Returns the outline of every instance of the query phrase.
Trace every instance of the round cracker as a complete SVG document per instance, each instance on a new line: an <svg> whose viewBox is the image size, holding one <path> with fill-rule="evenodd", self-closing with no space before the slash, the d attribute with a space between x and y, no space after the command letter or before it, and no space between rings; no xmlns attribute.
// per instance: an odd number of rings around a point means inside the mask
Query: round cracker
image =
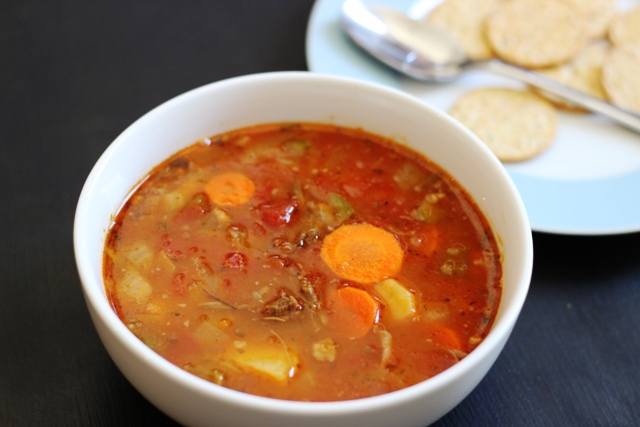
<svg viewBox="0 0 640 427"><path fill-rule="evenodd" d="M485 20L502 0L447 0L439 5L427 15L426 21L448 32L459 44L468 57L473 60L484 60L495 57L485 35Z"/></svg>
<svg viewBox="0 0 640 427"><path fill-rule="evenodd" d="M602 84L602 66L610 44L602 39L589 44L568 62L558 66L538 71L543 75L562 84L599 99L607 99ZM587 112L589 111L579 106L547 92L536 88L535 92L552 102L555 106L566 111L579 112Z"/></svg>
<svg viewBox="0 0 640 427"><path fill-rule="evenodd" d="M615 0L565 0L573 3L578 7L582 9L587 18L588 32L590 38L593 39L603 38L607 33L611 22L617 14L617 6Z"/></svg>
<svg viewBox="0 0 640 427"><path fill-rule="evenodd" d="M543 68L557 65L567 61L581 49L588 37L587 20L581 9L569 2L546 0L511 0L501 4L487 21L487 34L489 42L498 56L507 61L527 68Z"/></svg>
<svg viewBox="0 0 640 427"><path fill-rule="evenodd" d="M528 159L540 153L552 143L555 137L557 126L556 112L551 104L534 94L525 91L503 88L484 88L469 92L462 96L449 111L450 115L459 121L483 141L501 161L519 161Z"/></svg>
<svg viewBox="0 0 640 427"><path fill-rule="evenodd" d="M607 96L613 103L619 107L640 115L640 44L624 44L626 45L612 47L606 57L602 72L602 81Z"/></svg>
<svg viewBox="0 0 640 427"><path fill-rule="evenodd" d="M623 14L618 15L611 23L609 31L609 38L614 45L621 45L629 43L640 44L640 7L637 7Z"/></svg>

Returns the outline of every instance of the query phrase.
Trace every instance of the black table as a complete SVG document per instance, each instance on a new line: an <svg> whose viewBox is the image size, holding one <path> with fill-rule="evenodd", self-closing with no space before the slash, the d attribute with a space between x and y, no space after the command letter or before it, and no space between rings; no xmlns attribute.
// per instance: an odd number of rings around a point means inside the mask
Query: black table
<svg viewBox="0 0 640 427"><path fill-rule="evenodd" d="M111 141L132 122L159 103L197 86L233 76L279 70L305 70L305 31L313 0L141 1L0 1L0 216L4 225L0 238L0 426L127 426L176 424L147 402L121 375L102 346L87 314L75 265L72 242L73 215L80 190L92 166ZM529 297L507 347L484 380L465 401L438 422L438 426L626 426L640 424L640 234L598 237L559 236L534 233L535 265ZM640 189L629 188L629 197L639 197Z"/></svg>

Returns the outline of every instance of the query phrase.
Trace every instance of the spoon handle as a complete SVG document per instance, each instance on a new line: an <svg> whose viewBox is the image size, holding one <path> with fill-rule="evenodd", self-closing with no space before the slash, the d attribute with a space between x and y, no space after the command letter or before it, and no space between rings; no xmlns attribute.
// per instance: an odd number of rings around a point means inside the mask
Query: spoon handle
<svg viewBox="0 0 640 427"><path fill-rule="evenodd" d="M640 116L625 110L619 108L611 104L565 86L534 72L496 60L490 60L468 64L470 68L487 70L510 78L515 79L536 87L574 103L593 112L599 113L640 134Z"/></svg>

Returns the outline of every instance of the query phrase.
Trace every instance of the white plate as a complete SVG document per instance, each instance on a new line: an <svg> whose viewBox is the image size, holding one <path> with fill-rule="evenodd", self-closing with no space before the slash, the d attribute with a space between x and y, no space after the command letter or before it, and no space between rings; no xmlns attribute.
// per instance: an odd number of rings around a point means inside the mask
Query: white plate
<svg viewBox="0 0 640 427"><path fill-rule="evenodd" d="M556 140L548 150L529 161L504 164L522 196L534 231L562 234L587 235L617 234L640 231L640 135L614 124L603 117L559 112L559 126ZM491 86L524 87L515 82L481 72L471 73L450 84L431 85L410 80L381 65L353 45L339 27L338 18L342 0L317 0L312 11L307 31L306 52L309 70L313 72L349 76L387 85L407 92L445 112L460 95L472 88ZM383 4L416 14L423 13L426 4L435 0L423 0L417 5L411 0L374 0L378 4ZM636 0L618 1L624 9L640 3Z"/></svg>

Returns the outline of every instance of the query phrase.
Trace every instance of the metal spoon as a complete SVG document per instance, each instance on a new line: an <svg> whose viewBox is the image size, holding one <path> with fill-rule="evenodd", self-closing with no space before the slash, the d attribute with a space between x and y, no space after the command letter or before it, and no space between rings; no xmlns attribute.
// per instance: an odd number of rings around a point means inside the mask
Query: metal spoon
<svg viewBox="0 0 640 427"><path fill-rule="evenodd" d="M469 60L456 41L443 31L424 22L415 20L400 11L379 6L366 6L359 0L346 0L343 5L340 22L342 28L357 45L388 66L412 78L427 82L446 82L454 80L466 71L477 70L490 71L532 85L587 109L604 115L640 134L640 116L560 84L539 74L497 60L479 61Z"/></svg>

